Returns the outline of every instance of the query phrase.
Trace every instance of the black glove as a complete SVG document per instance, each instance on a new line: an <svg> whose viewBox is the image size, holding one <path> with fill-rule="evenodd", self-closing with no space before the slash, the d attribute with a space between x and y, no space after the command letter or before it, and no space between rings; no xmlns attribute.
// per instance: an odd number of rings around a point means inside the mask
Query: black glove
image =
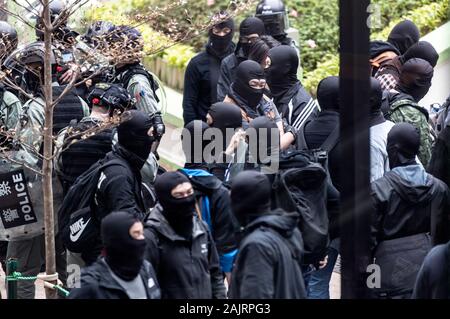
<svg viewBox="0 0 450 319"><path fill-rule="evenodd" d="M160 112L156 112L153 117L153 133L155 138L159 140L161 139L165 132L165 126L163 121L162 116Z"/></svg>
<svg viewBox="0 0 450 319"><path fill-rule="evenodd" d="M298 130L294 127L288 124L284 118L283 123L283 128L286 135L286 133L290 133L294 136L294 140L293 143L295 142L297 138Z"/></svg>

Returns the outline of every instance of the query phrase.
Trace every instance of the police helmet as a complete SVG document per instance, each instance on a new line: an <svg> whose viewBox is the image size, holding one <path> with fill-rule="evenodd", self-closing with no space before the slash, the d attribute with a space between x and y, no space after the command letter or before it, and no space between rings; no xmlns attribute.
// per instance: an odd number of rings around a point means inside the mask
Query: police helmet
<svg viewBox="0 0 450 319"><path fill-rule="evenodd" d="M103 83L97 83L89 93L87 97L87 100L90 106L100 106L108 108L111 116L117 110L121 112L125 110L134 108L134 100L129 93L123 86L119 84Z"/></svg>
<svg viewBox="0 0 450 319"><path fill-rule="evenodd" d="M257 6L255 16L262 20L264 23L267 34L275 37L277 36L281 36L286 34L285 30L289 28L285 5L282 0L262 0Z"/></svg>

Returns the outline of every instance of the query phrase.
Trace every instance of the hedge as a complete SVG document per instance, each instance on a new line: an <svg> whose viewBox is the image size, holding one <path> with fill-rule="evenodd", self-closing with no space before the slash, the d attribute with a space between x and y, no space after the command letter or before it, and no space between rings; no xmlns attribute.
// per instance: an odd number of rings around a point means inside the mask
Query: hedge
<svg viewBox="0 0 450 319"><path fill-rule="evenodd" d="M424 35L440 26L450 18L449 9L449 0L440 0L433 3L428 4L414 10L397 19L392 21L382 30L371 34L371 39L386 39L393 26L404 19L410 19L418 26L421 31L421 34ZM311 94L315 96L317 86L321 79L327 76L334 75L338 75L339 71L339 55L336 53L326 55L323 61L318 63L315 70L306 74L303 84Z"/></svg>

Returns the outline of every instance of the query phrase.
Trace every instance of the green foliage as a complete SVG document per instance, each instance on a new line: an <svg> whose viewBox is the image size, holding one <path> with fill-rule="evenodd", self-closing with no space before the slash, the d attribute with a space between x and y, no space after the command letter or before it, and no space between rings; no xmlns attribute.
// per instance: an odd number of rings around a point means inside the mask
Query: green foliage
<svg viewBox="0 0 450 319"><path fill-rule="evenodd" d="M290 22L293 27L299 29L302 66L306 72L314 70L327 54L337 54L339 38L339 17L338 0L286 0L285 3L291 13ZM435 2L435 0L404 0L400 1L384 0L372 0L372 16L378 20L374 25L380 28L386 26L390 21L397 20L412 10L421 6ZM308 40L313 40L317 47L311 48L307 43Z"/></svg>
<svg viewBox="0 0 450 319"><path fill-rule="evenodd" d="M187 45L179 44L165 50L163 56L163 60L165 60L169 65L177 67L181 69L186 68L189 61L196 53L192 47Z"/></svg>
<svg viewBox="0 0 450 319"><path fill-rule="evenodd" d="M421 31L421 34L424 35L435 29L445 22L449 20L449 0L440 0L433 3L428 4L405 13L389 23L383 30L376 32L372 32L371 39L386 39L392 28L399 22L405 19L410 19L416 24ZM332 54L322 55L318 58L324 57L321 62L317 63L315 70L307 73L303 83L306 88L311 94L315 95L317 86L321 79L327 76L338 75L339 71L339 58L337 53L330 53ZM379 2L379 0L374 2Z"/></svg>

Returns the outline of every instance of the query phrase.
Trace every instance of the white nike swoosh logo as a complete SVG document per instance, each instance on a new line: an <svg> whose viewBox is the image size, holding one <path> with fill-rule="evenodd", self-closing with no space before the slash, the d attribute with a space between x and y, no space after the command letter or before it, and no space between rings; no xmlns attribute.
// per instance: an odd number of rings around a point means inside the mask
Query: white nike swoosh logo
<svg viewBox="0 0 450 319"><path fill-rule="evenodd" d="M84 225L83 223L83 225L79 231L78 231L76 235L74 235L70 234L70 239L72 242L76 242L80 237L86 227L89 222L90 222L91 218L90 217Z"/></svg>

